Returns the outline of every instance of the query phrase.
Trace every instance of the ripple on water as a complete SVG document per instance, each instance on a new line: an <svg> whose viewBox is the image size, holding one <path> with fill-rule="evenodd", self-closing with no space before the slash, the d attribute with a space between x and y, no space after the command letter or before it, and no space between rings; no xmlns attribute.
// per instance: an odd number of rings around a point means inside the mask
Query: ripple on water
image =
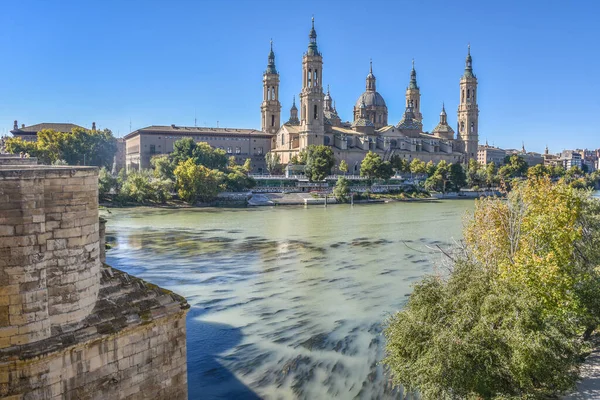
<svg viewBox="0 0 600 400"><path fill-rule="evenodd" d="M435 246L451 246L460 236L460 221L469 202L444 202L424 204L396 203L374 207L278 208L255 210L117 210L108 215L107 239L114 248L107 253L108 263L186 296L192 307L188 315L188 366L190 398L328 399L332 398L389 399L402 397L402 391L392 385L379 362L384 354L382 322L406 303L412 285L428 272L439 255Z"/></svg>

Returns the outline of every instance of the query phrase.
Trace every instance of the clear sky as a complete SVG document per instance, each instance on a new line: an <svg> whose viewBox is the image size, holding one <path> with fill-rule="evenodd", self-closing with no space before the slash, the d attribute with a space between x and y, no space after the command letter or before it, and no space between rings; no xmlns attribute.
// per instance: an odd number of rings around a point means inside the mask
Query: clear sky
<svg viewBox="0 0 600 400"><path fill-rule="evenodd" d="M27 125L43 122L70 122L89 127L94 120L100 128L108 128L120 137L137 128L152 125L193 125L196 116L198 125L260 129L260 104L262 100L262 74L266 66L270 38L274 41L277 68L281 78L282 122L287 120L293 95L301 90L301 57L307 47L311 15L315 17L318 46L324 57L324 82L329 85L342 120L352 119L352 107L363 90L371 57L379 91L387 102L390 124L400 121L413 57L415 61L424 118L424 130L431 131L438 122L442 101L447 107L449 123L455 127L459 79L463 71L467 43L471 43L474 71L479 78L480 141L507 148L519 148L524 140L527 151L542 151L547 143L551 152L577 147L600 148L600 50L600 1L391 1L288 1L230 0L208 1L92 1L3 1L0 37L0 136L11 130L15 119Z"/></svg>

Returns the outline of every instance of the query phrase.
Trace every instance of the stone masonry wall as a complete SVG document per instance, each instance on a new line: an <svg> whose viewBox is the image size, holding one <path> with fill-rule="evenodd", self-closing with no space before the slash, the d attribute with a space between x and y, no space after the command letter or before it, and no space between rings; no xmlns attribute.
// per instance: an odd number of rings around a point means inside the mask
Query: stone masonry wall
<svg viewBox="0 0 600 400"><path fill-rule="evenodd" d="M182 297L102 264L104 240L98 218L97 169L92 167L0 166L0 397L12 399L161 399L178 400L187 398L185 330L185 314L189 307Z"/></svg>

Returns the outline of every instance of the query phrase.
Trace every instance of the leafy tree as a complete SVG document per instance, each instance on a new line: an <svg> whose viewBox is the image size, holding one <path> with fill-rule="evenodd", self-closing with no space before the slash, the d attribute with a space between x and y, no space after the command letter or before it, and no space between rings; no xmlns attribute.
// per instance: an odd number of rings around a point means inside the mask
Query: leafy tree
<svg viewBox="0 0 600 400"><path fill-rule="evenodd" d="M542 164L538 164L536 165L528 168L527 174L528 178L541 178L545 176L549 176L550 174L549 170Z"/></svg>
<svg viewBox="0 0 600 400"><path fill-rule="evenodd" d="M248 173L244 167L238 166L230 167L224 181L226 190L236 192L251 188L256 185L256 181L252 177L248 176Z"/></svg>
<svg viewBox="0 0 600 400"><path fill-rule="evenodd" d="M452 190L457 191L466 186L467 182L466 175L463 168L461 164L457 163L453 163L449 165L448 179L451 185Z"/></svg>
<svg viewBox="0 0 600 400"><path fill-rule="evenodd" d="M244 163L242 167L246 174L249 174L252 170L252 162L250 158L247 158Z"/></svg>
<svg viewBox="0 0 600 400"><path fill-rule="evenodd" d="M337 201L341 203L345 203L348 202L350 193L348 180L343 177L339 177L334 188L333 193Z"/></svg>
<svg viewBox="0 0 600 400"><path fill-rule="evenodd" d="M330 173L332 168L335 164L335 160L333 151L330 146L320 145L311 145L306 148L306 162L305 173L310 182L323 181Z"/></svg>
<svg viewBox="0 0 600 400"><path fill-rule="evenodd" d="M379 174L383 163L381 156L374 152L369 151L366 155L361 163L360 172L360 176L365 177L371 181L375 179L379 178Z"/></svg>
<svg viewBox="0 0 600 400"><path fill-rule="evenodd" d="M193 158L189 159L181 163L175 168L174 172L176 179L176 185L179 196L182 200L192 204L198 201L207 202L214 200L222 189L222 184L224 180L224 176L223 172L216 170L212 170L202 165L198 165Z"/></svg>
<svg viewBox="0 0 600 400"><path fill-rule="evenodd" d="M115 188L117 183L117 179L110 173L106 167L102 167L99 171L98 178L98 188L99 196L101 199L106 197L110 192L114 188Z"/></svg>
<svg viewBox="0 0 600 400"><path fill-rule="evenodd" d="M265 156L266 165L268 170L269 174L274 175L280 174L282 171L281 159L279 154L274 152L268 152Z"/></svg>
<svg viewBox="0 0 600 400"><path fill-rule="evenodd" d="M410 165L407 160L401 157L400 156L400 155L395 154L390 158L390 162L395 170L399 172L410 172Z"/></svg>
<svg viewBox="0 0 600 400"><path fill-rule="evenodd" d="M202 142L197 143L191 138L186 138L178 140L174 144L174 150L170 155L171 159L176 166L183 162L184 162L191 158L198 165L202 165L210 169L214 169L225 170L228 164L228 156L224 150L211 147L208 143Z"/></svg>
<svg viewBox="0 0 600 400"><path fill-rule="evenodd" d="M410 166L410 172L414 174L422 174L427 172L426 164L422 161L416 158L411 161Z"/></svg>
<svg viewBox="0 0 600 400"><path fill-rule="evenodd" d="M164 154L165 155L157 155L152 157L150 161L151 164L154 169L154 173L155 177L162 179L169 179L174 181L174 167L173 163L168 155Z"/></svg>
<svg viewBox="0 0 600 400"><path fill-rule="evenodd" d="M128 174L125 181L123 183L118 197L123 201L130 201L142 204L149 203L153 198L153 189L150 180L152 176L151 172L148 170L144 170L140 171L133 171Z"/></svg>
<svg viewBox="0 0 600 400"><path fill-rule="evenodd" d="M341 161L338 168L341 173L345 174L347 173L349 168L347 163L345 160L341 160Z"/></svg>
<svg viewBox="0 0 600 400"><path fill-rule="evenodd" d="M7 138L5 142L5 148L8 153L13 154L28 154L32 157L37 157L40 162L45 163L51 163L50 158L43 152L39 150L36 142L26 141L19 137L15 137L11 138Z"/></svg>
<svg viewBox="0 0 600 400"><path fill-rule="evenodd" d="M473 159L470 159L468 165L466 174L467 184L469 187L480 186L484 186L486 179L486 173L478 162Z"/></svg>
<svg viewBox="0 0 600 400"><path fill-rule="evenodd" d="M558 178L562 177L564 176L566 172L564 168L560 165L555 165L551 167L549 167L550 176L555 179Z"/></svg>
<svg viewBox="0 0 600 400"><path fill-rule="evenodd" d="M448 184L450 180L450 167L446 161L444 159L438 163L435 173L432 176L428 177L425 183L425 188L429 190L433 190L446 193L445 192L451 189L451 185Z"/></svg>
<svg viewBox="0 0 600 400"><path fill-rule="evenodd" d="M429 177L435 174L437 168L435 164L434 164L432 160L430 160L426 165L426 172L428 176Z"/></svg>
<svg viewBox="0 0 600 400"><path fill-rule="evenodd" d="M600 276L596 266L600 264L600 202L562 182L553 185L547 177L540 179L534 177L516 185L506 200L488 198L478 201L472 218L465 226L464 246L452 255L449 276L429 276L416 286L406 307L389 320L385 331L387 356L384 362L390 369L394 382L402 385L408 390L418 390L423 399L471 399L548 398L573 387L576 380L582 342L600 322Z"/></svg>
<svg viewBox="0 0 600 400"><path fill-rule="evenodd" d="M490 162L490 163L486 165L485 172L485 182L488 187L490 187L496 184L497 182L497 170L496 166L494 162Z"/></svg>
<svg viewBox="0 0 600 400"><path fill-rule="evenodd" d="M505 179L509 178L522 177L526 175L528 169L528 165L524 159L524 158L516 154L514 154L505 158L505 164L498 171L499 175Z"/></svg>

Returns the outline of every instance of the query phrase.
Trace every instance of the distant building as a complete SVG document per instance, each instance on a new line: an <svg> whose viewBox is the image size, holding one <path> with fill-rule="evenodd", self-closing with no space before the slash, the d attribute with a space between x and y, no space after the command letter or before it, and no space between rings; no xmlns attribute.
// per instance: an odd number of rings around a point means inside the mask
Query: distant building
<svg viewBox="0 0 600 400"><path fill-rule="evenodd" d="M523 158L530 168L531 167L540 164L544 164L544 157L541 153L533 152L527 152L523 143L522 149L518 150L512 149L506 150L506 155L509 156L515 154Z"/></svg>
<svg viewBox="0 0 600 400"><path fill-rule="evenodd" d="M39 131L47 129L52 130L59 132L71 132L75 128L87 129L78 125L70 123L41 123L29 126L25 126L23 123L19 129L17 119L14 122L13 130L10 131L14 137L19 137L24 140L31 141L37 141L37 134ZM95 123L92 124L92 129L95 129Z"/></svg>
<svg viewBox="0 0 600 400"><path fill-rule="evenodd" d="M568 170L574 167L583 168L583 159L582 154L574 150L563 150L560 155L558 161L559 165L561 165L567 170Z"/></svg>
<svg viewBox="0 0 600 400"><path fill-rule="evenodd" d="M124 138L116 138L117 150L115 156L114 164L113 169L113 173L118 173L121 169L126 168L126 142Z"/></svg>
<svg viewBox="0 0 600 400"><path fill-rule="evenodd" d="M478 146L478 152L477 159L478 163L482 165L486 165L492 162L497 166L503 165L506 154L506 150L498 148L499 147L489 146L486 141L486 144Z"/></svg>
<svg viewBox="0 0 600 400"><path fill-rule="evenodd" d="M151 126L136 130L125 136L125 163L127 171L151 168L150 160L154 155L167 154L173 152L173 144L178 140L185 138L191 138L196 142L205 142L215 148L223 149L229 155L235 157L236 163L243 164L247 158L251 159L253 173L266 173L265 154L271 150L272 134L253 129L190 127L172 125L168 126Z"/></svg>

